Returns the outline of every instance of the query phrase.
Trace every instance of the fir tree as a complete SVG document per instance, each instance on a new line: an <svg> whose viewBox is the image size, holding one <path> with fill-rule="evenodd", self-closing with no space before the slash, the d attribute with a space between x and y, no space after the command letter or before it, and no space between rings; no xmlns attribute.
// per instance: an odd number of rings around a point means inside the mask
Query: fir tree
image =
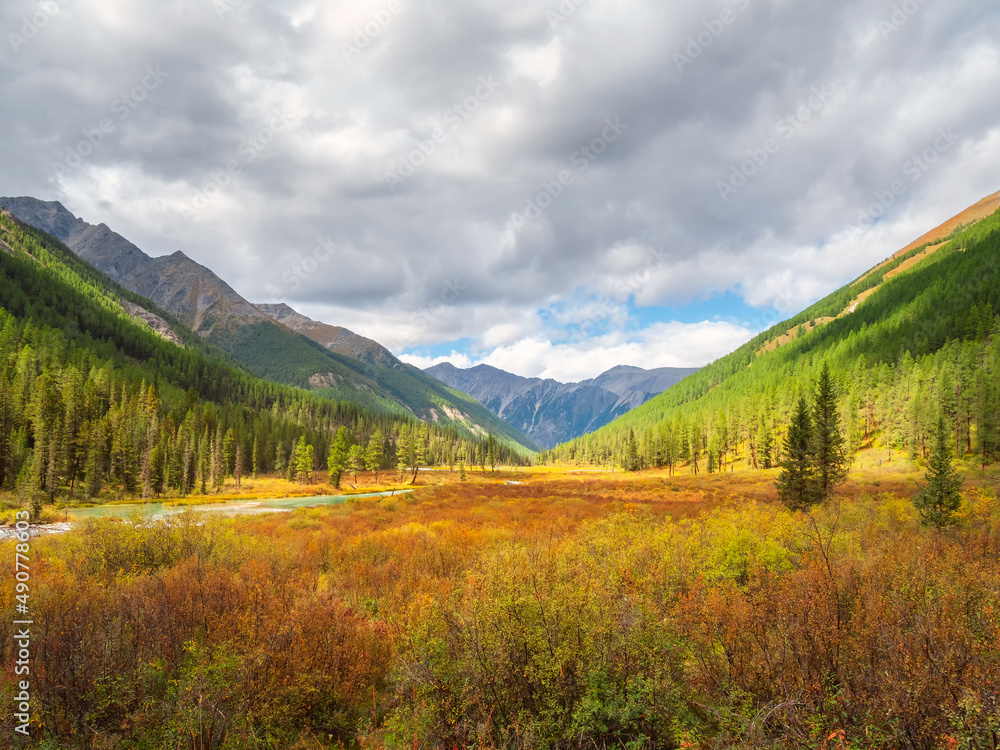
<svg viewBox="0 0 1000 750"><path fill-rule="evenodd" d="M781 473L777 481L778 498L791 510L805 509L819 501L811 451L813 427L808 405L804 396L800 396L784 444L784 453L781 463Z"/></svg>
<svg viewBox="0 0 1000 750"><path fill-rule="evenodd" d="M948 429L944 416L939 416L935 436L935 442L928 470L925 475L927 483L913 501L924 525L939 528L957 524L956 513L961 503L962 476L953 468Z"/></svg>
<svg viewBox="0 0 1000 750"><path fill-rule="evenodd" d="M834 487L840 485L847 479L849 463L845 442L839 426L837 395L831 378L829 364L825 363L822 369L817 387L812 415L812 437L810 446L811 456L815 466L816 496L821 500L827 499L832 493Z"/></svg>

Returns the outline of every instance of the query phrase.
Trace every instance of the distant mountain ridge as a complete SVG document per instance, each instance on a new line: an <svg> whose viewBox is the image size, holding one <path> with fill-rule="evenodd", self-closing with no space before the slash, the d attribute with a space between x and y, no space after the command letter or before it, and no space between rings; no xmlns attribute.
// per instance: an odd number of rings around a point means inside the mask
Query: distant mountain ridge
<svg viewBox="0 0 1000 750"><path fill-rule="evenodd" d="M455 426L461 433L483 438L488 432L523 449L536 450L533 442L466 394L453 391L419 369L398 360L381 345L348 330L313 321L283 304L254 306L212 271L180 252L153 258L104 224L93 225L75 216L59 202L48 202L29 197L0 197L0 205L21 221L55 237L82 259L125 289L146 298L210 343L224 350L251 373L268 380L314 390L321 395L354 403L365 408L413 416L426 421Z"/></svg>
<svg viewBox="0 0 1000 750"><path fill-rule="evenodd" d="M595 378L577 383L563 383L550 379L526 378L486 365L461 370L450 363L441 363L424 371L455 389L469 394L510 424L528 435L543 448L551 448L558 444L598 429L662 392L694 372L699 368L661 368L650 370L628 366L617 366Z"/></svg>

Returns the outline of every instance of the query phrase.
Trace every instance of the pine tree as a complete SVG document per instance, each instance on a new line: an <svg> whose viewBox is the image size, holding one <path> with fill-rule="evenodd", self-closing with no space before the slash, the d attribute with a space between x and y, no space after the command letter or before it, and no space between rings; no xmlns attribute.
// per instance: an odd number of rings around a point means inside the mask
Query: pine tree
<svg viewBox="0 0 1000 750"><path fill-rule="evenodd" d="M761 426L758 432L757 443L757 453L761 468L770 470L773 466L773 460L774 444L773 435L766 421Z"/></svg>
<svg viewBox="0 0 1000 750"><path fill-rule="evenodd" d="M354 483L357 484L357 477L358 473L364 471L365 465L365 451L363 447L359 445L352 445L349 451L349 462L354 478Z"/></svg>
<svg viewBox="0 0 1000 750"><path fill-rule="evenodd" d="M378 478L378 472L381 467L383 456L383 437L381 431L376 430L370 438L365 453L365 462L367 471L374 473L374 480L377 484Z"/></svg>
<svg viewBox="0 0 1000 750"><path fill-rule="evenodd" d="M311 483L314 475L315 465L315 453L313 444L307 444L302 463L304 465L305 473L305 481Z"/></svg>
<svg viewBox="0 0 1000 750"><path fill-rule="evenodd" d="M781 463L781 473L776 483L779 499L791 510L804 509L819 502L813 462L811 454L812 434L812 422L808 405L804 396L800 396L784 444L784 453Z"/></svg>
<svg viewBox="0 0 1000 750"><path fill-rule="evenodd" d="M60 440L54 436L60 436L62 432L62 426L58 417L52 428L53 439L49 440L47 461L46 484L47 491L50 503L55 502L55 495L60 482L60 468L63 462L63 455L62 446Z"/></svg>
<svg viewBox="0 0 1000 750"><path fill-rule="evenodd" d="M422 424L420 428L414 431L412 443L411 460L411 468L413 472L411 480L411 484L415 483L420 468L424 462L426 457L426 447L428 439L428 428L426 424Z"/></svg>
<svg viewBox="0 0 1000 750"><path fill-rule="evenodd" d="M180 490L183 497L191 494L192 484L192 479L194 454L193 437L189 434L184 441L184 450L182 466Z"/></svg>
<svg viewBox="0 0 1000 750"><path fill-rule="evenodd" d="M225 434L222 441L222 450L224 474L228 476L233 473L235 457L235 450L236 438L234 430L231 427Z"/></svg>
<svg viewBox="0 0 1000 750"><path fill-rule="evenodd" d="M634 430L630 428L627 436L625 442L622 460L622 468L626 471L636 471L639 467L638 448L635 437Z"/></svg>
<svg viewBox="0 0 1000 750"><path fill-rule="evenodd" d="M497 461L497 443L495 438L491 432L488 433L487 448L487 460L491 468L491 471L495 472Z"/></svg>
<svg viewBox="0 0 1000 750"><path fill-rule="evenodd" d="M254 437L251 459L251 469L253 478L256 479L260 472L259 457L259 443L258 436L255 432Z"/></svg>
<svg viewBox="0 0 1000 750"><path fill-rule="evenodd" d="M925 475L927 484L913 500L924 525L939 528L957 523L956 513L960 507L963 478L952 466L952 456L949 441L949 432L944 416L939 416L935 436L935 443L928 470Z"/></svg>
<svg viewBox="0 0 1000 750"><path fill-rule="evenodd" d="M223 436L221 424L217 428L215 439L212 446L211 463L212 485L215 490L219 489L224 484L227 472L225 459L223 451Z"/></svg>
<svg viewBox="0 0 1000 750"><path fill-rule="evenodd" d="M690 458L693 474L697 475L699 471L698 460L700 455L702 438L700 427L696 421L691 430L690 453Z"/></svg>
<svg viewBox="0 0 1000 750"><path fill-rule="evenodd" d="M241 485L242 477L244 470L244 462L242 445L238 444L236 446L234 462L234 476L236 489L240 489Z"/></svg>
<svg viewBox="0 0 1000 750"><path fill-rule="evenodd" d="M88 499L94 499L98 497L103 485L103 477L107 438L106 427L103 419L95 421L91 427L87 453L85 481L85 494Z"/></svg>
<svg viewBox="0 0 1000 750"><path fill-rule="evenodd" d="M397 467L399 471L399 480L403 480L406 468L411 465L412 442L410 430L408 424L403 424L399 430L396 446L396 451Z"/></svg>
<svg viewBox="0 0 1000 750"><path fill-rule="evenodd" d="M197 468L198 476L197 482L199 486L199 490L200 494L206 494L209 471L210 458L209 454L210 442L208 427L206 426L198 448Z"/></svg>
<svg viewBox="0 0 1000 750"><path fill-rule="evenodd" d="M816 391L812 417L812 439L810 445L811 456L815 466L816 494L821 501L829 498L835 486L842 484L847 478L849 465L844 438L840 430L836 389L831 380L829 364L825 363L822 369Z"/></svg>
<svg viewBox="0 0 1000 750"><path fill-rule="evenodd" d="M279 474L285 471L286 467L286 457L283 444L279 441L275 447L275 460L273 470Z"/></svg>
<svg viewBox="0 0 1000 750"><path fill-rule="evenodd" d="M328 465L330 481L336 488L339 488L342 475L348 466L350 447L350 439L346 427L341 426L338 430L330 451L328 458Z"/></svg>

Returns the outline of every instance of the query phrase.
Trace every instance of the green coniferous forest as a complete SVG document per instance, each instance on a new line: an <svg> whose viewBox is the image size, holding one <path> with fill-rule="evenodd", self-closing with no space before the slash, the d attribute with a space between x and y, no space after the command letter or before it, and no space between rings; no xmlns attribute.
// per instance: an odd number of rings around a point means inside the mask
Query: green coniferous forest
<svg viewBox="0 0 1000 750"><path fill-rule="evenodd" d="M929 458L938 417L943 417L957 456L989 464L1000 455L1000 229L1000 213L955 232L946 243L915 266L885 277L929 246L922 245L863 276L794 317L765 331L731 354L715 362L602 429L542 454L543 461L630 468L661 467L729 471L736 465L767 469L775 463L801 394L812 394L824 364L829 366L849 454L864 448L885 450L885 460L891 460L892 452L906 450L911 458ZM803 334L773 349L776 338L801 327ZM861 293L875 289L870 296L848 312Z"/></svg>
<svg viewBox="0 0 1000 750"><path fill-rule="evenodd" d="M203 341L144 299L113 284L54 239L3 214L0 223L0 489L37 504L62 498L149 497L206 491L237 472L237 455L242 473L284 471L301 440L311 447L316 469L324 469L332 440L342 426L352 444L368 445L373 435L384 441L380 468L393 469L399 432L419 436L422 465L448 465L476 449L477 441L460 435L455 428L418 423L397 413L369 408L262 380L239 368L227 354ZM184 346L170 342L124 310L123 299L169 320ZM523 463L525 449L503 438L496 445L504 463Z"/></svg>

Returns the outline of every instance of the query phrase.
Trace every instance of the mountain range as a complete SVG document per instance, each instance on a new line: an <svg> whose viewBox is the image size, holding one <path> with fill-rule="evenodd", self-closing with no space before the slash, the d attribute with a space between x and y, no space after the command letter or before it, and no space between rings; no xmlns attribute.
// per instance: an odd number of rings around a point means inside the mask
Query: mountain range
<svg viewBox="0 0 1000 750"><path fill-rule="evenodd" d="M462 434L483 438L488 432L529 452L538 448L525 434L513 428L468 395L450 388L411 365L401 362L382 346L348 330L313 321L282 304L254 305L245 299L215 273L180 252L153 258L104 224L93 225L73 215L60 202L48 202L29 197L1 197L0 205L21 221L55 237L79 257L125 289L151 301L164 315L158 315L131 300L129 311L168 338L179 340L168 318L192 330L209 343L221 348L250 373L271 381L312 390L319 395L354 403L362 407L407 416L446 426L453 426Z"/></svg>
<svg viewBox="0 0 1000 750"><path fill-rule="evenodd" d="M543 448L551 448L558 444L596 430L657 395L695 372L698 368L661 368L650 370L629 366L616 366L595 378L576 383L562 383L551 379L525 378L488 365L479 365L465 370L448 363L442 363L424 370L450 387L469 394L511 425L524 432Z"/></svg>

